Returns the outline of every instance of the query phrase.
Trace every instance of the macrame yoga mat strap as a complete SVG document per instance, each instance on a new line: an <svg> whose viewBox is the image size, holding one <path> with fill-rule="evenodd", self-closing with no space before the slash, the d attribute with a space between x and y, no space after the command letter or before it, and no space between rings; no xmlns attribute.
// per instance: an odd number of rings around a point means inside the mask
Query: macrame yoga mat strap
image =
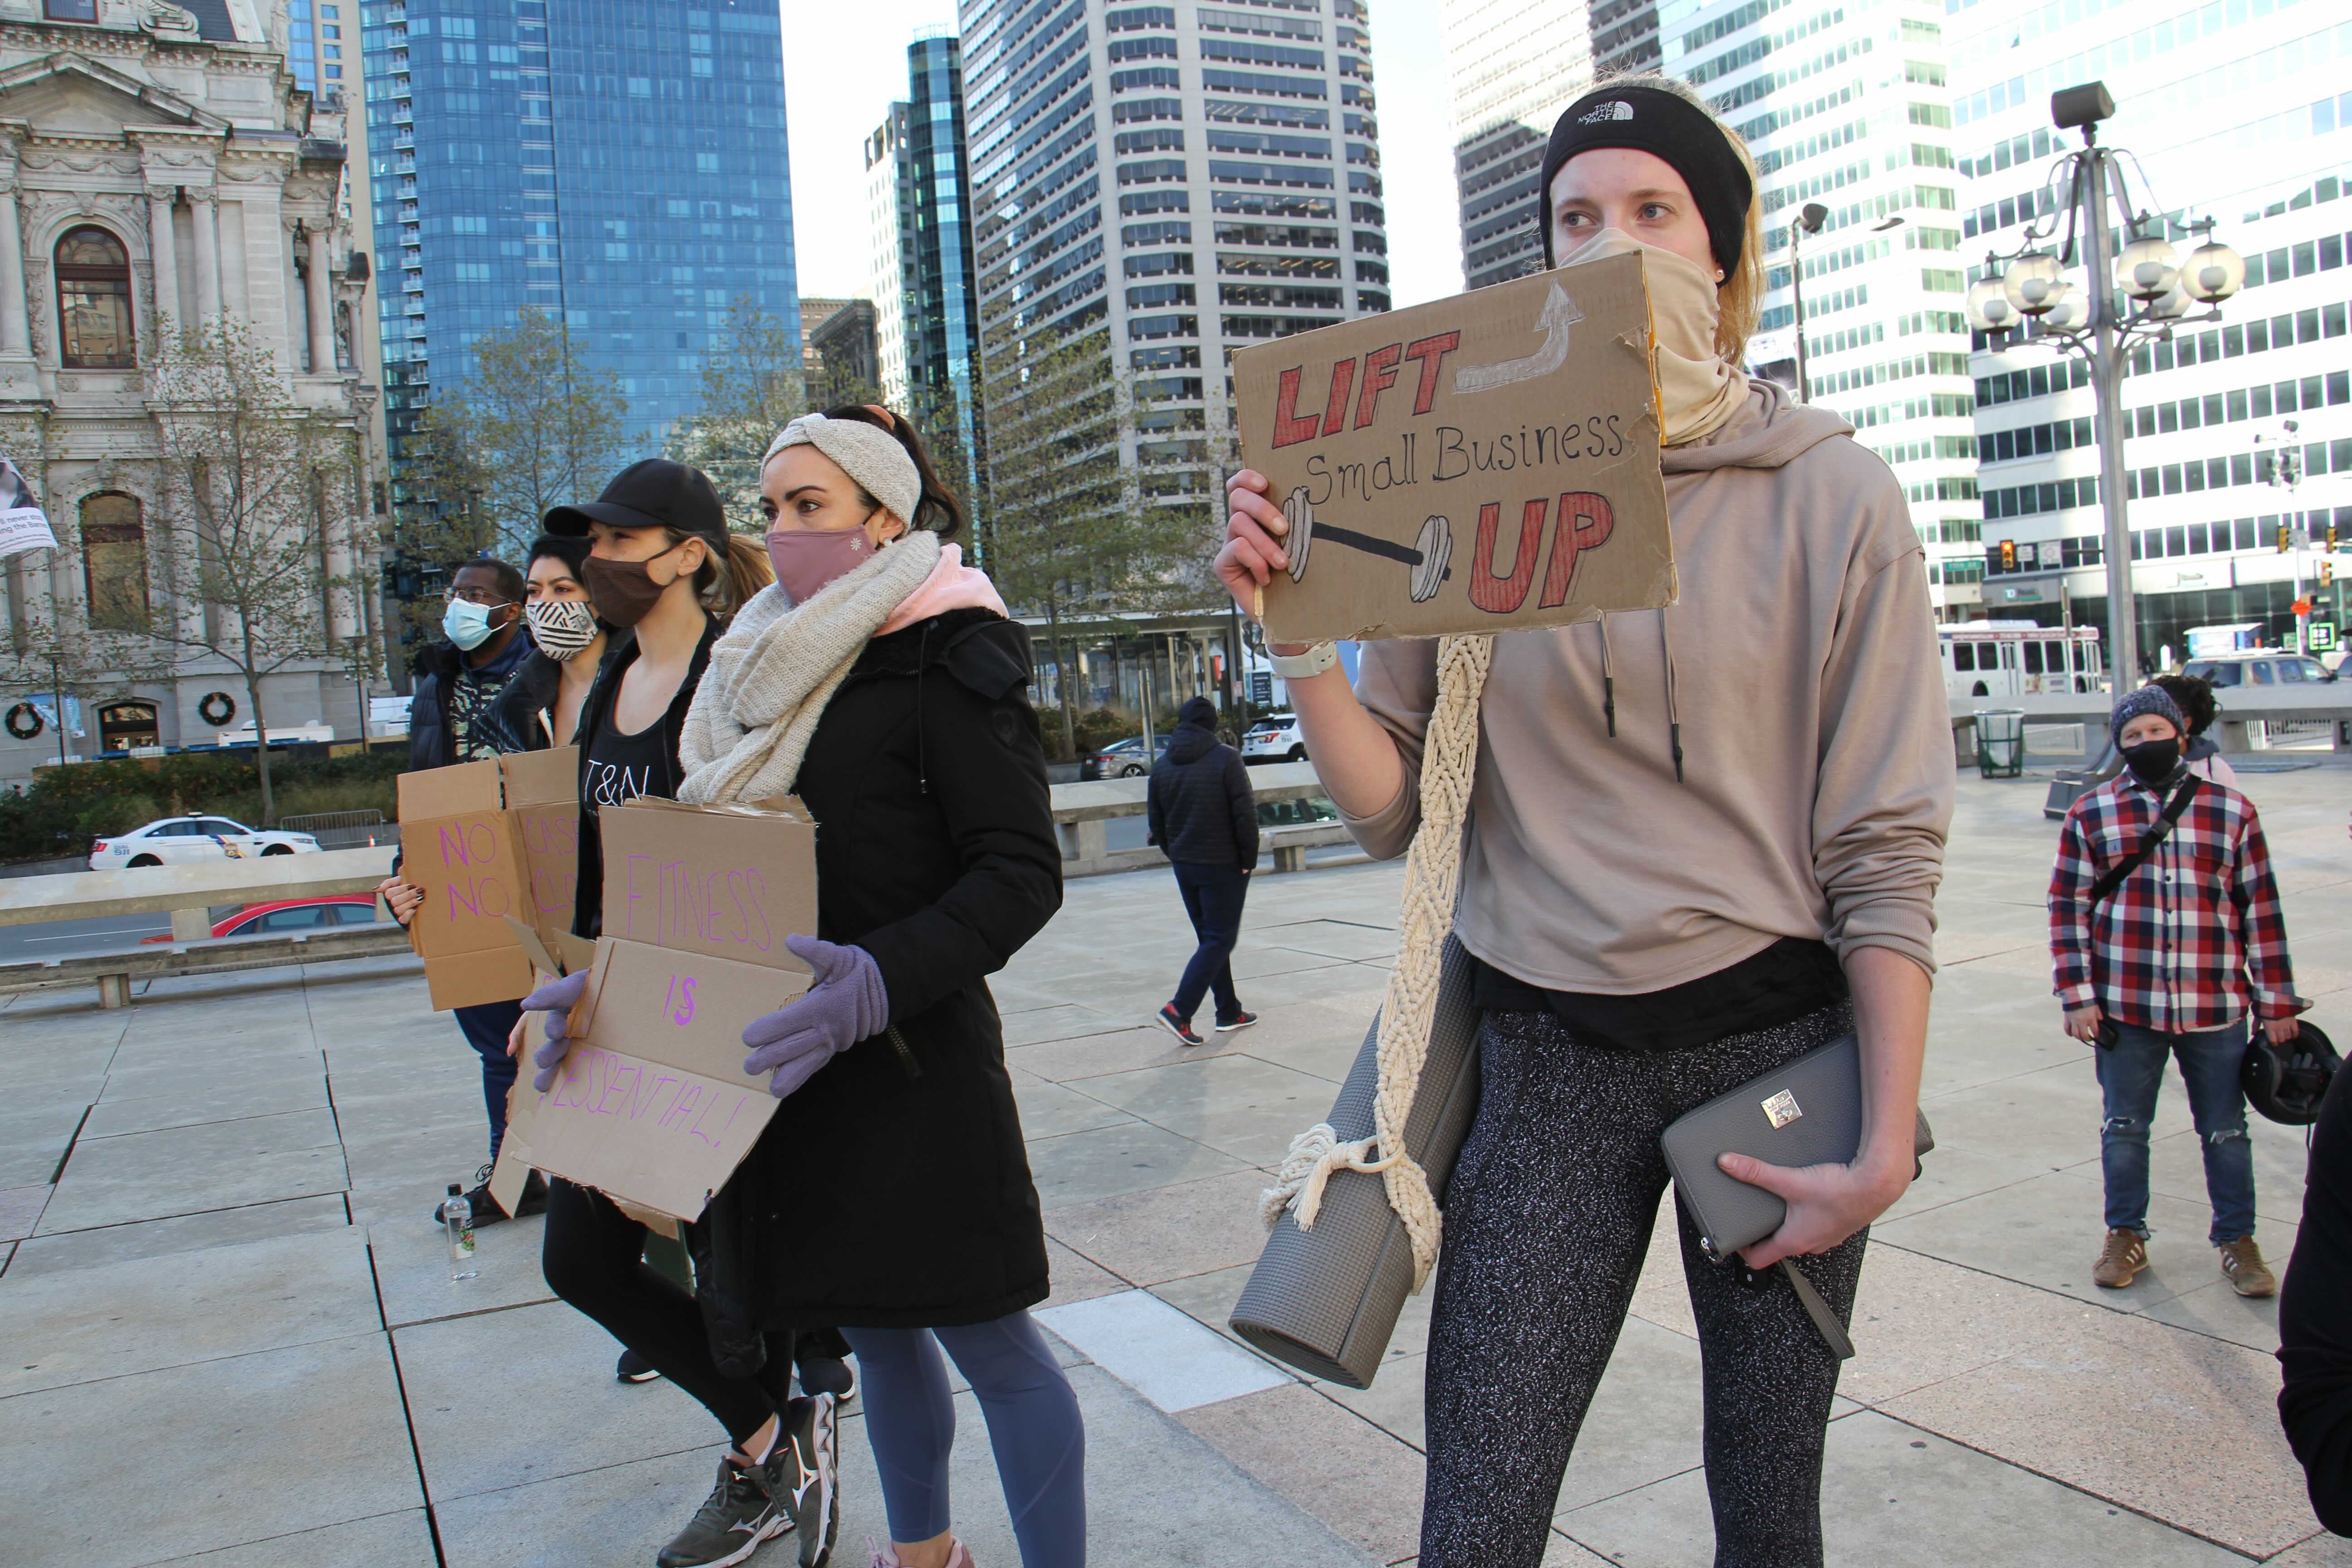
<svg viewBox="0 0 2352 1568"><path fill-rule="evenodd" d="M1235 1331L1261 1350L1311 1374L1360 1388L1370 1385L1406 1300L1424 1284L1441 1241L1437 1201L1475 1110L1477 1084L1471 957L1450 934L1477 746L1478 703L1491 656L1491 639L1453 637L1439 645L1439 698L1428 731L1421 781L1422 819L1407 858L1399 927L1400 949L1385 1000L1327 1122L1295 1142L1281 1184L1265 1195L1272 1234L1230 1321Z"/></svg>

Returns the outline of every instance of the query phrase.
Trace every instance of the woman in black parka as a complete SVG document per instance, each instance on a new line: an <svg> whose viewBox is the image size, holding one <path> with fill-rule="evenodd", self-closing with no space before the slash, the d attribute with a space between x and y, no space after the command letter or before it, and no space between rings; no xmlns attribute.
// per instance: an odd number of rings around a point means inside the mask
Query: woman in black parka
<svg viewBox="0 0 2352 1568"><path fill-rule="evenodd" d="M985 983L1059 908L1061 866L1029 684L1028 640L986 579L941 540L962 518L908 425L885 410L856 405L793 421L770 448L761 479L776 584L748 602L716 645L682 732L680 800L715 803L797 795L817 823L818 929L787 940L816 979L802 998L746 1027L747 1071L767 1075L782 1104L751 1152L694 1228L699 1296L720 1365L756 1365L766 1333L839 1324L858 1354L867 1434L876 1449L894 1544L882 1562L920 1568L970 1563L947 1515L947 1468L953 1417L942 1347L971 1384L983 1408L1026 1568L1074 1568L1084 1562L1083 1434L1075 1397L1026 1309L1049 1294L1042 1218L1003 1057L1001 1023Z"/></svg>

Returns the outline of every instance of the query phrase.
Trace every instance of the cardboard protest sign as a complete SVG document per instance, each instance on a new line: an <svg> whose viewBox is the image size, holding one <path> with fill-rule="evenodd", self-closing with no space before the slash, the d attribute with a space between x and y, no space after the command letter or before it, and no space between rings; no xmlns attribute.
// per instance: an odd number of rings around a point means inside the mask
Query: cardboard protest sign
<svg viewBox="0 0 2352 1568"><path fill-rule="evenodd" d="M814 934L817 916L814 822L797 802L698 806L644 798L601 813L604 872L602 919L604 935L751 963L804 968L782 945L787 934Z"/></svg>
<svg viewBox="0 0 2352 1568"><path fill-rule="evenodd" d="M1264 593L1261 617L1269 639L1287 642L1486 633L1589 620L1601 611L1664 606L1676 594L1663 485L1649 302L1640 255L1626 254L1578 264L1456 297L1247 347L1234 357L1244 462L1266 477L1289 524L1287 574L1277 573Z"/></svg>
<svg viewBox="0 0 2352 1568"><path fill-rule="evenodd" d="M698 807L647 799L601 812L605 872L603 927L587 990L568 1030L575 1040L551 1089L541 1095L523 1079L514 1095L531 1164L660 1215L691 1221L751 1150L777 1107L764 1077L744 1074L743 1026L801 995L811 978L783 946L784 936L815 931L814 823L796 803Z"/></svg>
<svg viewBox="0 0 2352 1568"><path fill-rule="evenodd" d="M569 932L576 873L577 749L513 754L400 775L397 785L403 836L402 876L426 894L409 929L413 945L424 959L433 1006L439 1010L520 997L531 989L531 961L505 923L509 915L529 922L551 950Z"/></svg>

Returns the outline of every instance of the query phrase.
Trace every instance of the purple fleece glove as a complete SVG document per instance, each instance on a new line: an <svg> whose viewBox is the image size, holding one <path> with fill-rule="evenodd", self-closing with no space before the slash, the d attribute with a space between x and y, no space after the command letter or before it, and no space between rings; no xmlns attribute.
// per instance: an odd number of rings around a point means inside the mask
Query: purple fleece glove
<svg viewBox="0 0 2352 1568"><path fill-rule="evenodd" d="M534 1053L533 1060L539 1070L533 1078L533 1089L545 1094L555 1081L571 1043L565 1032L570 1012L583 995L589 977L585 970L544 984L522 1000L520 1006L523 1013L548 1012L544 1041Z"/></svg>
<svg viewBox="0 0 2352 1568"><path fill-rule="evenodd" d="M780 1100L791 1095L843 1049L883 1032L889 1025L889 1005L886 987L875 959L861 947L830 943L807 936L793 935L786 938L786 949L810 965L815 977L811 988L783 1008L754 1020L742 1033L742 1041L751 1050L743 1066L747 1074L772 1072L771 1093Z"/></svg>

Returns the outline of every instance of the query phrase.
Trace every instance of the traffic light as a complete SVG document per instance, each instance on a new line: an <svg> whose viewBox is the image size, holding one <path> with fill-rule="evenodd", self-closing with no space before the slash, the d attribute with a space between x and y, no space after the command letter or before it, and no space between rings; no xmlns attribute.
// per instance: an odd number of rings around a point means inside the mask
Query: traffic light
<svg viewBox="0 0 2352 1568"><path fill-rule="evenodd" d="M2000 544L2000 570L2005 573L2012 573L2018 570L2018 556L2015 542L2011 540L2003 539Z"/></svg>
<svg viewBox="0 0 2352 1568"><path fill-rule="evenodd" d="M2333 578L2333 560L2324 559L2319 564L2318 576L2318 584L2324 587L2332 585Z"/></svg>
<svg viewBox="0 0 2352 1568"><path fill-rule="evenodd" d="M2283 553L2290 551L2290 530L2288 524L2281 523L2277 531L2277 552Z"/></svg>
<svg viewBox="0 0 2352 1568"><path fill-rule="evenodd" d="M2338 546L2338 532L2336 524L2331 521L2326 527L2326 551L2331 554L2336 551Z"/></svg>

